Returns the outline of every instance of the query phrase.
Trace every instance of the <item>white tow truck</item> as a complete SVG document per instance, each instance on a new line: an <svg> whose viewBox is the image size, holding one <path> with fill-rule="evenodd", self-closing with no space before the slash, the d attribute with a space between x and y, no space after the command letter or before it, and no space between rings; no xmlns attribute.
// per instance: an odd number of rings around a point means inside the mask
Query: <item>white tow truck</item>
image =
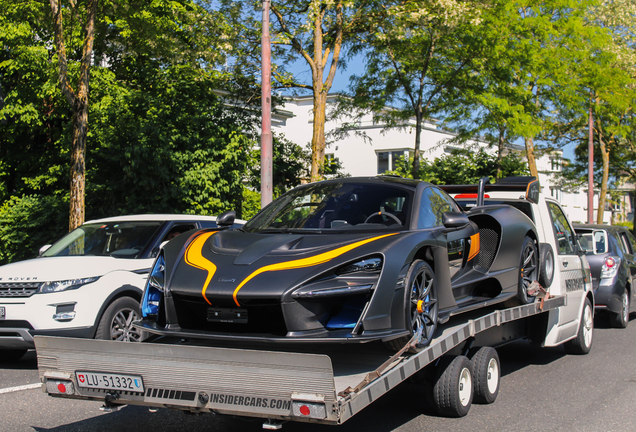
<svg viewBox="0 0 636 432"><path fill-rule="evenodd" d="M415 354L409 352L409 344L396 354L388 352L381 343L333 346L318 349L314 346L242 346L235 344L196 346L189 344L133 343L50 337L35 337L40 375L45 393L55 397L104 401L103 410L116 410L126 405L137 405L198 413L213 412L217 414L262 418L266 429L279 429L286 420L339 425L407 379L417 379L430 396L439 414L458 417L467 414L473 401L492 404L497 398L501 368L495 347L524 338L544 347L564 344L569 353L586 354L592 346L594 302L588 265L579 248L574 232L557 202L543 197L534 178L515 178L489 185L483 180L477 185L444 187L464 206L482 205L485 196L513 205L528 215L537 225L541 263L540 282L547 291L537 289L538 297L533 303L519 306L496 305L453 317L438 328L438 335L426 348Z"/></svg>

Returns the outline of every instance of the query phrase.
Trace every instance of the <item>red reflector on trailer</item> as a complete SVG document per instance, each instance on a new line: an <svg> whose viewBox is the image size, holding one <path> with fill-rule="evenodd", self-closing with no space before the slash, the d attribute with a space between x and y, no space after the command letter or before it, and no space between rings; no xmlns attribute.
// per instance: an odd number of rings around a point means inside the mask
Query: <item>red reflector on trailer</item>
<svg viewBox="0 0 636 432"><path fill-rule="evenodd" d="M59 383L57 387L58 391L61 393L66 393L66 387L63 383Z"/></svg>
<svg viewBox="0 0 636 432"><path fill-rule="evenodd" d="M305 405L302 405L300 408L300 413L305 416L308 416L311 412L309 407Z"/></svg>

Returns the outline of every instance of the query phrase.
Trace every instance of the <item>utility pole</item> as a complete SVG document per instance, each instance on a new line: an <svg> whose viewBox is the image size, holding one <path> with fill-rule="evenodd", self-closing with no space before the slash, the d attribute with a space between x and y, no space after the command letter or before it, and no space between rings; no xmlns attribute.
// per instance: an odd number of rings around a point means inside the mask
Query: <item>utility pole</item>
<svg viewBox="0 0 636 432"><path fill-rule="evenodd" d="M594 223L593 201L594 199L594 183L593 179L594 163L593 129L593 120L592 103L592 99L590 100L589 117L589 128L588 151L588 220L588 224Z"/></svg>
<svg viewBox="0 0 636 432"><path fill-rule="evenodd" d="M270 0L262 0L262 36L261 40L262 48L261 52L262 62L262 121L261 144L261 208L263 208L272 201L273 167L273 151L271 127L271 47L269 29L269 20Z"/></svg>

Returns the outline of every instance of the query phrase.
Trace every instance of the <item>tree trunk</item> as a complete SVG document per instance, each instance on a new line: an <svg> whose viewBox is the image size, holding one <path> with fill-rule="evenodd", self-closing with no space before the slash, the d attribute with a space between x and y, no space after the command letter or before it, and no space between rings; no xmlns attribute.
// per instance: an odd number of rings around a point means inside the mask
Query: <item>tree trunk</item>
<svg viewBox="0 0 636 432"><path fill-rule="evenodd" d="M533 142L533 138L529 137L525 137L525 145L528 162L529 169L532 176L539 178L538 171L536 165L535 152Z"/></svg>
<svg viewBox="0 0 636 432"><path fill-rule="evenodd" d="M606 202L607 188L609 168L609 145L606 145L604 139L601 128L599 123L598 129L599 139L599 143L601 151L602 163L603 168L602 173L602 178L599 195L597 215L597 223L602 225L603 221L605 202Z"/></svg>
<svg viewBox="0 0 636 432"><path fill-rule="evenodd" d="M505 132L502 127L499 129L498 144L498 148L496 162L495 180L502 178L502 164L503 154L505 147Z"/></svg>
<svg viewBox="0 0 636 432"><path fill-rule="evenodd" d="M95 22L98 0L89 0L87 18L84 28L84 39L77 93L73 91L68 76L61 4L60 0L50 0L51 9L53 14L56 50L58 57L58 73L60 86L63 94L71 106L73 113L73 138L71 151L70 182L70 201L69 232L83 223L85 218L85 171L86 143L88 126L89 92L89 85L90 69L92 60L95 29Z"/></svg>
<svg viewBox="0 0 636 432"><path fill-rule="evenodd" d="M421 154L420 150L422 125L423 121L423 117L421 113L417 111L416 116L416 121L415 142L413 160L412 171L412 175L414 179L420 179L419 170L420 172L420 160ZM391 169L391 167L388 168Z"/></svg>
<svg viewBox="0 0 636 432"><path fill-rule="evenodd" d="M319 90L314 86L313 129L311 147L312 151L311 170L311 182L323 180L325 153L325 134L324 136L326 113L326 104L327 94ZM322 80L320 80L319 85L322 86Z"/></svg>

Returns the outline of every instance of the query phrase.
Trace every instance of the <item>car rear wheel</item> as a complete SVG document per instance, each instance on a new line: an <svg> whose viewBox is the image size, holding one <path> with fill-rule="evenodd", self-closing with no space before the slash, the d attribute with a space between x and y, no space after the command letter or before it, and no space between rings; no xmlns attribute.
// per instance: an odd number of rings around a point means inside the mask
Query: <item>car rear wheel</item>
<svg viewBox="0 0 636 432"><path fill-rule="evenodd" d="M617 328L627 328L629 321L629 314L630 308L629 295L627 289L625 289L621 298L621 310L616 313L611 313L610 319L612 327Z"/></svg>
<svg viewBox="0 0 636 432"><path fill-rule="evenodd" d="M24 349L8 349L6 350L0 350L0 362L9 362L18 360L24 356L28 350Z"/></svg>
<svg viewBox="0 0 636 432"><path fill-rule="evenodd" d="M388 348L394 351L399 351L409 342L414 335L421 331L420 343L410 348L409 352L419 352L430 344L437 328L438 308L437 298L438 293L436 279L431 266L423 260L417 260L412 263L406 278L404 302L406 327L409 331L409 335L392 340L385 343Z"/></svg>
<svg viewBox="0 0 636 432"><path fill-rule="evenodd" d="M140 331L131 326L133 322L140 319L139 304L136 300L130 297L120 297L111 303L105 311L101 319L96 332L95 339L124 341L129 342L139 342L141 337Z"/></svg>
<svg viewBox="0 0 636 432"><path fill-rule="evenodd" d="M533 239L529 237L525 237L522 245L521 252L518 289L518 299L521 304L528 304L534 302L534 297L528 295L528 288L533 282L538 280L539 259L538 254L537 247Z"/></svg>
<svg viewBox="0 0 636 432"><path fill-rule="evenodd" d="M582 313L581 321L579 325L579 329L576 338L565 343L564 346L567 353L572 354L587 354L591 349L593 338L593 328L594 324L593 319L593 312L590 300L586 298Z"/></svg>

